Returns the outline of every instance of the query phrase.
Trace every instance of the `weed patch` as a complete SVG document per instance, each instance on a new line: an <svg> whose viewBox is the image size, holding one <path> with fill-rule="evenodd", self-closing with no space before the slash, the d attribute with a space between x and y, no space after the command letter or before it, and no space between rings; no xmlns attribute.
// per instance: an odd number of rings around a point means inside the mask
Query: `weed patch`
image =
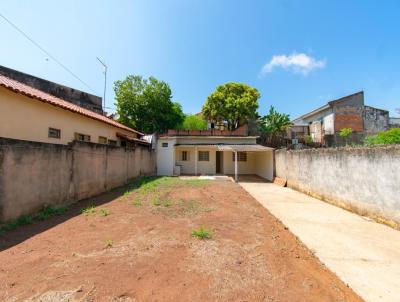
<svg viewBox="0 0 400 302"><path fill-rule="evenodd" d="M212 237L212 231L208 229L206 229L202 224L199 229L195 230L192 231L191 235L194 237L196 237L203 240L206 239L211 239Z"/></svg>
<svg viewBox="0 0 400 302"><path fill-rule="evenodd" d="M45 220L53 216L60 215L64 214L68 209L68 207L62 207L56 208L49 206L46 207L39 211L38 215L38 219L41 220Z"/></svg>

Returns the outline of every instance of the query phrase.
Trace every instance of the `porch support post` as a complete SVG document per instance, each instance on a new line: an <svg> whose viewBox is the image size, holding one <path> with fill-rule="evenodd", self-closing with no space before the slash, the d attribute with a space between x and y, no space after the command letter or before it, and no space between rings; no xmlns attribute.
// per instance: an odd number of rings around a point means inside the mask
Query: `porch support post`
<svg viewBox="0 0 400 302"><path fill-rule="evenodd" d="M235 157L235 182L239 181L238 180L238 172L237 157L237 151L234 151Z"/></svg>
<svg viewBox="0 0 400 302"><path fill-rule="evenodd" d="M197 177L198 163L198 157L197 146L195 146L194 151L195 155L194 160L195 158L195 174Z"/></svg>

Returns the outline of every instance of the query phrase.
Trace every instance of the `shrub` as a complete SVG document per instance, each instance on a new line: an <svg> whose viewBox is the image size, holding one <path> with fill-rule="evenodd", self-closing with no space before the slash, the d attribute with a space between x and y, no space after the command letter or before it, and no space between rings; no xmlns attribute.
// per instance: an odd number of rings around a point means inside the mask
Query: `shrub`
<svg viewBox="0 0 400 302"><path fill-rule="evenodd" d="M367 145L379 145L396 144L400 144L400 128L394 128L389 130L381 132L375 135L369 136L365 138L364 143Z"/></svg>

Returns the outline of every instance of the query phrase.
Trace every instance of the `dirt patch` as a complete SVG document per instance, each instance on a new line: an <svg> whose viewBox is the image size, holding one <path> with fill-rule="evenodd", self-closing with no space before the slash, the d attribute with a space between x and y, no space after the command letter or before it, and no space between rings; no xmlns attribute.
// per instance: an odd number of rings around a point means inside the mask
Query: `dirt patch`
<svg viewBox="0 0 400 302"><path fill-rule="evenodd" d="M64 221L55 225L54 218L12 231L0 240L1 251L0 256L0 301L235 301L362 301L351 290L329 271L275 218L238 185L228 181L191 182L168 178L141 184L126 189L127 193L104 203L104 195L86 202L86 206L93 204L96 209L80 214L81 209ZM212 239L202 240L191 236L191 232L202 225L212 229ZM13 240L22 236L30 228L42 230L18 244L12 245Z"/></svg>

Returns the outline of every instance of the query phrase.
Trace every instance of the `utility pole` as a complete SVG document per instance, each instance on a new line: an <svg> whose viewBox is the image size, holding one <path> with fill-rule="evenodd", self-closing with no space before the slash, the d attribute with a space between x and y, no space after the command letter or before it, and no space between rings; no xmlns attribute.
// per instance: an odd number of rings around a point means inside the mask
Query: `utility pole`
<svg viewBox="0 0 400 302"><path fill-rule="evenodd" d="M105 114L106 104L106 90L107 74L107 65L97 57L97 60L103 65L104 69L103 71L104 75L104 85L103 102L103 114Z"/></svg>

